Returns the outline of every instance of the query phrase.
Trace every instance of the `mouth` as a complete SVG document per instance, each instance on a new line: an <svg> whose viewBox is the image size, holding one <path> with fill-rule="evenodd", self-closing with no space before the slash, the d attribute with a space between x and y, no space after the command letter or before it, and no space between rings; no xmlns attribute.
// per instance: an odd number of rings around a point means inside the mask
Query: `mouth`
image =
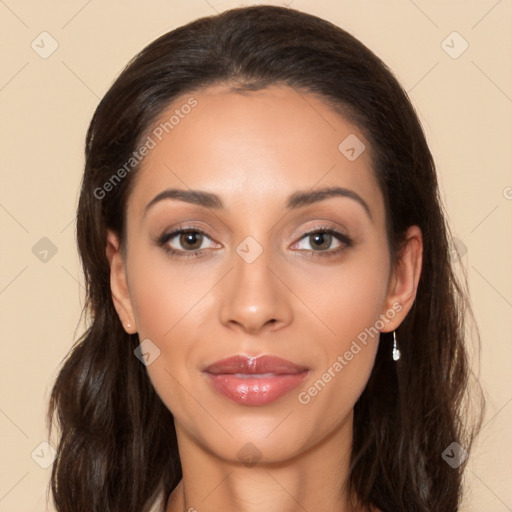
<svg viewBox="0 0 512 512"><path fill-rule="evenodd" d="M214 390L237 404L249 406L261 406L275 401L282 397L301 384L310 373L310 369L275 356L261 356L257 358L241 355L237 355L226 359L220 360L208 366L203 370Z"/></svg>
<svg viewBox="0 0 512 512"><path fill-rule="evenodd" d="M290 361L275 356L265 355L254 357L242 355L236 355L215 362L206 367L203 371L211 374L254 375L264 375L268 374L279 375L291 375L299 373L310 369L304 366L297 365Z"/></svg>

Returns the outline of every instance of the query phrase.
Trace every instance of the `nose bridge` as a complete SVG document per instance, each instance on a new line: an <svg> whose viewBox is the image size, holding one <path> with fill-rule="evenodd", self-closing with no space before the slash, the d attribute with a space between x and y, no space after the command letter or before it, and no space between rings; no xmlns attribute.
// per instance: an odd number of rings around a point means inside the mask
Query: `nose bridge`
<svg viewBox="0 0 512 512"><path fill-rule="evenodd" d="M289 322L291 318L291 306L287 289L276 276L276 258L269 247L265 247L252 237L248 235L235 249L232 256L234 267L230 277L226 282L221 299L221 320L223 324L235 323L240 325L248 331L256 331L268 323L277 326Z"/></svg>

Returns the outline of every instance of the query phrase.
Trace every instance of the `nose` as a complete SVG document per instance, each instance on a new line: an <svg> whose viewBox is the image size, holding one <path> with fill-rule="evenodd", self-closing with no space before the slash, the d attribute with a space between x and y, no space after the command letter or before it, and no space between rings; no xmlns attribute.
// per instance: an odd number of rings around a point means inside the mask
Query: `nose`
<svg viewBox="0 0 512 512"><path fill-rule="evenodd" d="M255 260L249 263L235 252L233 256L234 267L225 280L222 280L220 318L222 324L232 328L238 328L253 334L265 329L272 330L279 329L289 324L293 317L292 306L290 301L292 294L289 287L277 269L273 267L270 255L265 249Z"/></svg>

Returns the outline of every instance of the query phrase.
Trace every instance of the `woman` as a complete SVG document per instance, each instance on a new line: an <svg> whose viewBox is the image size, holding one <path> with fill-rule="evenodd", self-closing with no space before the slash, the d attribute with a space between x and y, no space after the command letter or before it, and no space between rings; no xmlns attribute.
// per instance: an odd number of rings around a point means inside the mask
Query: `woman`
<svg viewBox="0 0 512 512"><path fill-rule="evenodd" d="M51 484L57 511L147 511L161 500L161 511L426 511L456 511L461 498L461 475L479 422L467 423L463 402L470 378L464 341L466 297L451 268L448 230L439 198L434 163L419 122L409 100L388 68L359 41L331 23L292 9L256 5L197 20L158 38L131 61L99 104L87 133L85 169L77 215L77 237L86 280L90 325L64 363L52 393L48 419L56 415L62 432Z"/></svg>

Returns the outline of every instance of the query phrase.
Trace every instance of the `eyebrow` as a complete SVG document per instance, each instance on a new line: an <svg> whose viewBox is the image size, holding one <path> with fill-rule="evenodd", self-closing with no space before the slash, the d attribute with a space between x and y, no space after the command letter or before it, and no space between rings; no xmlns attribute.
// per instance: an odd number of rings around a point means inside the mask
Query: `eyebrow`
<svg viewBox="0 0 512 512"><path fill-rule="evenodd" d="M362 206L368 216L373 222L373 218L368 205L361 196L352 190L340 187L324 187L324 188L308 191L298 191L290 195L286 201L286 209L291 210L299 208L334 197L340 197L352 199ZM210 209L220 210L224 208L224 204L221 198L216 194L200 190L166 189L157 195L146 205L143 216L145 215L150 208L160 201L170 199L178 200Z"/></svg>

